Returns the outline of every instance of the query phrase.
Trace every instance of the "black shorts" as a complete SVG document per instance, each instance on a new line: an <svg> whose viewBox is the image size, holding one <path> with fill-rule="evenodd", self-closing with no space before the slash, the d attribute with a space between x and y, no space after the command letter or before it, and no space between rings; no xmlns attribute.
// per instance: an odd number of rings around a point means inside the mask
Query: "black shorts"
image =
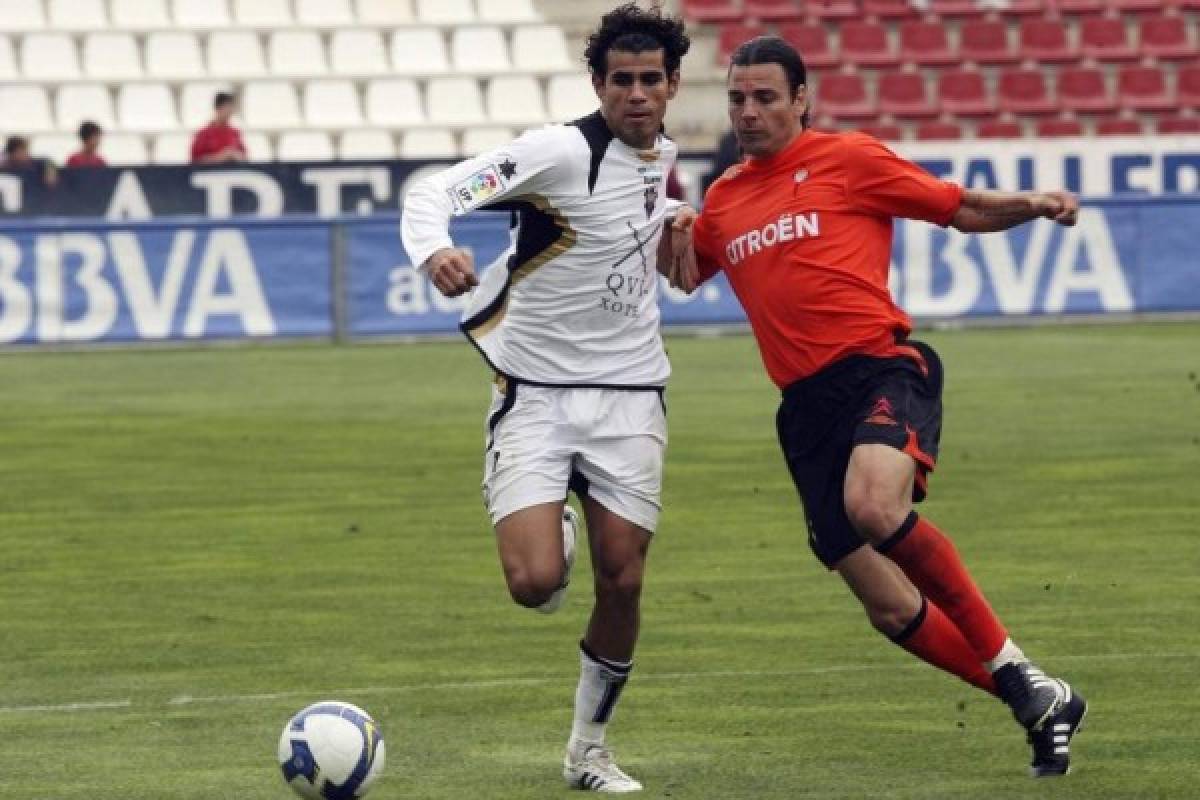
<svg viewBox="0 0 1200 800"><path fill-rule="evenodd" d="M829 568L867 542L852 527L844 506L844 481L852 449L858 444L881 443L911 455L917 467L912 500L919 503L926 495L928 473L934 469L942 420L941 396L943 379L941 361L929 345L911 340L901 344L912 349L912 355L887 358L853 355L787 387L777 414L777 433L789 470L803 503L811 548L820 561Z"/></svg>

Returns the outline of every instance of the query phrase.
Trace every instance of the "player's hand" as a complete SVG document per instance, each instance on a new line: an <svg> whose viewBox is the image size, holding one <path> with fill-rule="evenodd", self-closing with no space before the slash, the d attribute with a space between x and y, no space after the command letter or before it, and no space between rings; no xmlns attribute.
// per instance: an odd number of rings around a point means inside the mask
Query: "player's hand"
<svg viewBox="0 0 1200 800"><path fill-rule="evenodd" d="M699 283L699 273L692 240L692 228L698 215L695 210L685 205L678 209L670 227L663 235L668 238L669 245L667 278L670 285L690 294Z"/></svg>
<svg viewBox="0 0 1200 800"><path fill-rule="evenodd" d="M473 259L469 251L457 248L444 248L435 252L426 262L427 273L437 289L446 297L455 297L463 294L479 284L474 270Z"/></svg>
<svg viewBox="0 0 1200 800"><path fill-rule="evenodd" d="M1042 192L1034 199L1041 216L1067 226L1073 226L1077 220L1079 208L1079 201L1071 192L1063 191Z"/></svg>

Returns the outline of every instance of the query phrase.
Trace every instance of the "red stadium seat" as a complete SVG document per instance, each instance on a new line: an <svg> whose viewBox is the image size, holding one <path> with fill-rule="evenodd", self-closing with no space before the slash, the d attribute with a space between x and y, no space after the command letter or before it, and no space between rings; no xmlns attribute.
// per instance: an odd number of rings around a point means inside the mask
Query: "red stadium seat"
<svg viewBox="0 0 1200 800"><path fill-rule="evenodd" d="M719 56L723 64L727 63L732 52L743 43L758 36L763 35L767 32L765 28L755 25L730 24L721 26L718 43Z"/></svg>
<svg viewBox="0 0 1200 800"><path fill-rule="evenodd" d="M918 73L889 72L882 75L879 82L879 108L881 112L888 113L901 118L932 118L938 115L938 110L929 100L923 76Z"/></svg>
<svg viewBox="0 0 1200 800"><path fill-rule="evenodd" d="M963 138L963 130L959 124L939 121L925 122L918 125L915 132L916 140L955 140Z"/></svg>
<svg viewBox="0 0 1200 800"><path fill-rule="evenodd" d="M961 58L950 45L944 25L940 23L920 21L906 21L900 25L900 54L903 61L923 65L943 65L958 64Z"/></svg>
<svg viewBox="0 0 1200 800"><path fill-rule="evenodd" d="M870 125L857 126L857 130L885 141L899 141L903 139L903 127L893 124L874 124Z"/></svg>
<svg viewBox="0 0 1200 800"><path fill-rule="evenodd" d="M1142 19L1139 26L1140 32L1140 50L1143 55L1149 55L1161 60L1190 59L1200 55L1200 50L1188 40L1187 22L1180 16L1168 16L1166 17L1147 17Z"/></svg>
<svg viewBox="0 0 1200 800"><path fill-rule="evenodd" d="M1080 24L1080 39L1083 55L1105 62L1129 60L1135 60L1139 57L1137 50L1128 40L1124 21L1119 18L1098 17L1084 19Z"/></svg>
<svg viewBox="0 0 1200 800"><path fill-rule="evenodd" d="M805 11L808 16L822 20L856 19L862 16L857 0L805 0Z"/></svg>
<svg viewBox="0 0 1200 800"><path fill-rule="evenodd" d="M1101 13L1106 9L1105 0L1052 0L1054 8L1061 14L1073 16L1082 16Z"/></svg>
<svg viewBox="0 0 1200 800"><path fill-rule="evenodd" d="M866 86L860 74L833 74L822 77L816 91L816 101L822 112L827 113L839 119L859 119L875 117L877 113L876 107L867 93Z"/></svg>
<svg viewBox="0 0 1200 800"><path fill-rule="evenodd" d="M1024 134L1020 123L1013 121L987 121L980 123L976 131L977 138L990 139L1010 139L1021 138Z"/></svg>
<svg viewBox="0 0 1200 800"><path fill-rule="evenodd" d="M1170 93L1164 72L1159 67L1125 66L1118 73L1117 96L1122 107L1140 111L1169 111L1175 108L1177 104L1175 97Z"/></svg>
<svg viewBox="0 0 1200 800"><path fill-rule="evenodd" d="M1050 97L1042 71L1034 69L1016 69L1001 73L997 87L997 97L999 110L1022 114L1049 114L1058 111L1058 104Z"/></svg>
<svg viewBox="0 0 1200 800"><path fill-rule="evenodd" d="M1057 95L1062 107L1076 112L1089 113L1109 112L1116 109L1116 103L1108 89L1104 71L1096 68L1080 67L1062 69L1058 74Z"/></svg>
<svg viewBox="0 0 1200 800"><path fill-rule="evenodd" d="M1129 13L1161 13L1165 6L1169 4L1163 0L1108 0L1110 8L1120 12Z"/></svg>
<svg viewBox="0 0 1200 800"><path fill-rule="evenodd" d="M1196 117L1170 116L1172 117L1163 117L1158 120L1156 125L1156 129L1159 134L1191 134L1200 133L1200 118Z"/></svg>
<svg viewBox="0 0 1200 800"><path fill-rule="evenodd" d="M745 0L743 16L745 20L756 20L760 22L773 22L778 23L797 22L804 18L804 13L798 0Z"/></svg>
<svg viewBox="0 0 1200 800"><path fill-rule="evenodd" d="M807 67L823 68L833 66L839 63L839 56L832 50L830 36L821 24L795 24L779 26L779 35L799 51Z"/></svg>
<svg viewBox="0 0 1200 800"><path fill-rule="evenodd" d="M1177 96L1181 107L1200 108L1200 66L1182 66L1177 74Z"/></svg>
<svg viewBox="0 0 1200 800"><path fill-rule="evenodd" d="M1042 0L1010 0L1009 4L1002 11L1008 15L1043 15L1048 11L1047 3Z"/></svg>
<svg viewBox="0 0 1200 800"><path fill-rule="evenodd" d="M980 64L999 64L1012 63L1019 60L1009 43L1007 24L1001 21L991 20L968 20L963 22L960 31L960 44L959 51L963 60Z"/></svg>
<svg viewBox="0 0 1200 800"><path fill-rule="evenodd" d="M959 116L990 116L996 112L996 104L988 94L982 74L973 70L942 71L938 77L938 101L943 110Z"/></svg>
<svg viewBox="0 0 1200 800"><path fill-rule="evenodd" d="M868 18L889 19L900 19L917 16L920 12L907 0L862 0L862 14Z"/></svg>
<svg viewBox="0 0 1200 800"><path fill-rule="evenodd" d="M841 39L841 56L845 63L869 67L893 66L899 64L899 58L891 49L885 28L878 24L866 22L846 22L840 27Z"/></svg>
<svg viewBox="0 0 1200 800"><path fill-rule="evenodd" d="M717 24L741 22L743 15L739 0L684 0L683 12L686 17L697 22Z"/></svg>
<svg viewBox="0 0 1200 800"><path fill-rule="evenodd" d="M1143 127L1140 120L1127 118L1111 117L1097 121L1095 133L1102 136L1114 136L1118 135L1133 136L1141 136Z"/></svg>
<svg viewBox="0 0 1200 800"><path fill-rule="evenodd" d="M971 17L983 15L987 11L974 0L930 0L928 11L941 17Z"/></svg>
<svg viewBox="0 0 1200 800"><path fill-rule="evenodd" d="M1066 23L1060 20L1044 19L1027 19L1021 21L1019 29L1019 53L1022 58L1031 59L1046 63L1065 63L1078 61L1080 55L1078 49L1072 46L1068 40Z"/></svg>
<svg viewBox="0 0 1200 800"><path fill-rule="evenodd" d="M1075 137L1082 136L1084 132L1082 124L1079 120L1069 118L1039 119L1035 126L1035 132L1038 137Z"/></svg>

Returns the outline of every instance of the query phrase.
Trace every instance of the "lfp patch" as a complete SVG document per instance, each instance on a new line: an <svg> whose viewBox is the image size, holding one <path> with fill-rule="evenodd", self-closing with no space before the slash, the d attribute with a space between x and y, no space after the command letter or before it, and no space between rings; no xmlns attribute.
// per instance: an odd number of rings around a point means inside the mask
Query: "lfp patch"
<svg viewBox="0 0 1200 800"><path fill-rule="evenodd" d="M457 206L464 211L474 209L499 193L505 188L505 182L496 166L490 165L450 188L450 192Z"/></svg>

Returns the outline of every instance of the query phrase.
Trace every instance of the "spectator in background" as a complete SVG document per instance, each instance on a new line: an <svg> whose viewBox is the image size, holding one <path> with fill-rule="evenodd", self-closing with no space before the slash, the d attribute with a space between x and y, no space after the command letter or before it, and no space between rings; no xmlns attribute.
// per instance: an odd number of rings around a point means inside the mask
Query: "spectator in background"
<svg viewBox="0 0 1200 800"><path fill-rule="evenodd" d="M99 153L99 148L103 133L101 127L93 121L84 121L81 125L78 133L82 146L80 150L69 157L65 166L69 168L82 167L104 167L108 164Z"/></svg>
<svg viewBox="0 0 1200 800"><path fill-rule="evenodd" d="M246 150L240 131L229 123L236 110L235 96L227 92L217 92L214 102L214 118L208 125L195 134L191 147L191 162L200 164L223 163L245 161L247 157Z"/></svg>
<svg viewBox="0 0 1200 800"><path fill-rule="evenodd" d="M32 169L36 165L30 153L29 142L26 137L13 135L6 140L4 148L4 157L0 165L7 169L14 170Z"/></svg>

